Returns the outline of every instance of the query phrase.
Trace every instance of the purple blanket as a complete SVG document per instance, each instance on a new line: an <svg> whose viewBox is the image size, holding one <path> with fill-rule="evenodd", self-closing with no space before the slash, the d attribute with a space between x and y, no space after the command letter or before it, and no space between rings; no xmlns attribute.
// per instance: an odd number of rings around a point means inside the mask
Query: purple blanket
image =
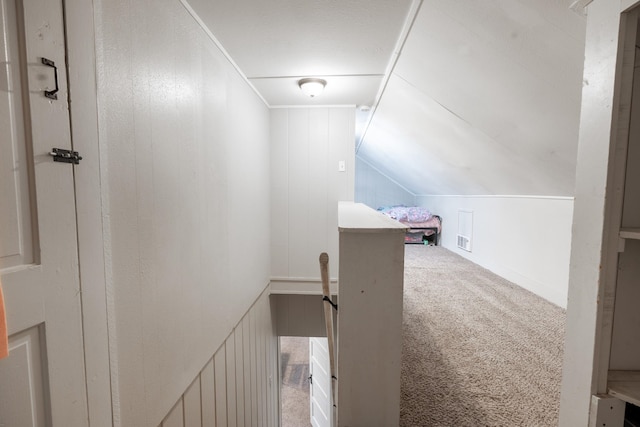
<svg viewBox="0 0 640 427"><path fill-rule="evenodd" d="M406 222L415 223L428 221L432 216L431 212L427 209L422 207L410 207L399 205L400 206L382 207L378 208L378 210L391 218L401 222Z"/></svg>

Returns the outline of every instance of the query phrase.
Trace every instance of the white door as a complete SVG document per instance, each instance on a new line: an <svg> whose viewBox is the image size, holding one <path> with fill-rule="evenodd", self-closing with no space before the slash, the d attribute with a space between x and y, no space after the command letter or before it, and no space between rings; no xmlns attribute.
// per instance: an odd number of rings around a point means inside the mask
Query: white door
<svg viewBox="0 0 640 427"><path fill-rule="evenodd" d="M331 380L329 356L327 338L309 338L309 357L310 361L309 366L311 378L310 385L310 418L312 426L317 427L331 427L332 413L331 390Z"/></svg>
<svg viewBox="0 0 640 427"><path fill-rule="evenodd" d="M87 413L76 233L73 168L71 164L55 162L49 153L53 147L71 149L66 83L63 16L61 0L0 0L0 98L0 274L4 291L9 333L10 356L0 361L0 426L13 427L42 426L79 427L87 425ZM42 57L51 60L57 68L59 87L58 100L47 99L42 91L55 89L55 68L42 64Z"/></svg>

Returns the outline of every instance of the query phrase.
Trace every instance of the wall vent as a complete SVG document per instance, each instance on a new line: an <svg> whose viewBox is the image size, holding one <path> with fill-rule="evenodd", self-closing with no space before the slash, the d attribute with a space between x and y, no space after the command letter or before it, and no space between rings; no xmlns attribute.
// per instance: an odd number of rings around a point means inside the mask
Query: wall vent
<svg viewBox="0 0 640 427"><path fill-rule="evenodd" d="M473 211L467 210L458 210L458 219L457 242L457 247L468 252L472 252L472 242L471 244L473 233Z"/></svg>
<svg viewBox="0 0 640 427"><path fill-rule="evenodd" d="M471 252L471 242L469 238L469 237L458 234L457 237L457 246L462 249L466 251Z"/></svg>

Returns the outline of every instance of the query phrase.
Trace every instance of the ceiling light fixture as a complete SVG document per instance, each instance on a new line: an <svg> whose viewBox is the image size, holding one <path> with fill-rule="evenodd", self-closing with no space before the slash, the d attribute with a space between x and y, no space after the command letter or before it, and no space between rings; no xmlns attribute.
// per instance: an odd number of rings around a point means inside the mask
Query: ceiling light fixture
<svg viewBox="0 0 640 427"><path fill-rule="evenodd" d="M298 85L304 94L312 98L317 96L321 94L327 82L325 80L317 78L305 78L298 81Z"/></svg>

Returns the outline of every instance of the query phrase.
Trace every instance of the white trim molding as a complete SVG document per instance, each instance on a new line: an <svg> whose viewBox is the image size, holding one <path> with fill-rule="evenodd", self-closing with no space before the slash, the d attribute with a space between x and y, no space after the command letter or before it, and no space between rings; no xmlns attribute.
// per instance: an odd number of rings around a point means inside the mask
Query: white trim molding
<svg viewBox="0 0 640 427"><path fill-rule="evenodd" d="M285 277L272 277L270 281L270 294L315 295L322 295L322 283L320 278L307 278ZM330 290L332 294L338 294L338 284L336 278L330 278Z"/></svg>

